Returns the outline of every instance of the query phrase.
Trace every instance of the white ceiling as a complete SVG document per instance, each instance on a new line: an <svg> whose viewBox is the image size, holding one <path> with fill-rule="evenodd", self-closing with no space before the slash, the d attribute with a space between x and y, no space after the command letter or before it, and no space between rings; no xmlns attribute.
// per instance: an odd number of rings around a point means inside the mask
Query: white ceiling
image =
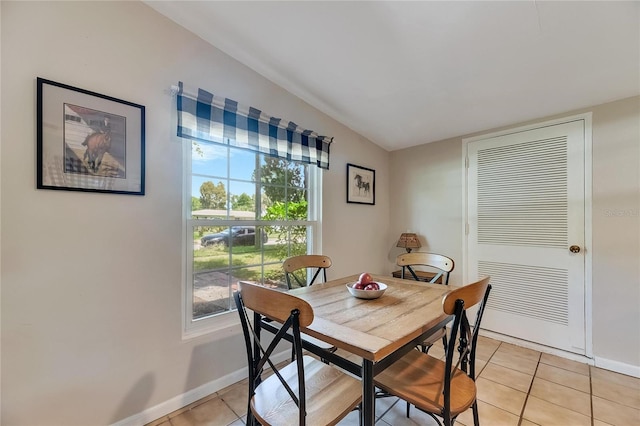
<svg viewBox="0 0 640 426"><path fill-rule="evenodd" d="M373 142L390 151L538 118L640 94L640 2L561 2L533 1L491 2L414 2L260 1L256 2L186 1L144 1L150 6L231 56Z"/></svg>

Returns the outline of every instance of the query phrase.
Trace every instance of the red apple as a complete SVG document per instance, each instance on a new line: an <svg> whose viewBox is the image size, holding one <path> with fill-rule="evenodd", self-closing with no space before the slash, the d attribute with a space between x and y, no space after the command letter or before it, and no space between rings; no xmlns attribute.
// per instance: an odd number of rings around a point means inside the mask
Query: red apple
<svg viewBox="0 0 640 426"><path fill-rule="evenodd" d="M379 290L379 285L373 281L365 286L364 290Z"/></svg>
<svg viewBox="0 0 640 426"><path fill-rule="evenodd" d="M370 273L365 272L361 274L360 273L359 279L358 281L366 285L374 281Z"/></svg>
<svg viewBox="0 0 640 426"><path fill-rule="evenodd" d="M366 289L364 288L368 285L359 281L358 281L351 287L355 289L361 290Z"/></svg>

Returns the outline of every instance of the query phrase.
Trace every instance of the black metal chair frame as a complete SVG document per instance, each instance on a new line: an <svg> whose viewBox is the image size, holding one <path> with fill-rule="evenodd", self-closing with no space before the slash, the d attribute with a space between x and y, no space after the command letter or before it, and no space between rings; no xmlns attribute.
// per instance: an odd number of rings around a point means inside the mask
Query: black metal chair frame
<svg viewBox="0 0 640 426"><path fill-rule="evenodd" d="M425 266L431 267L439 270L439 272L432 278L427 282L431 283L435 283L441 277L443 277L443 284L448 286L449 278L449 272L442 270L435 266L431 265L426 265L425 263L424 267ZM401 278L405 280L405 269L408 269L412 276L416 281L421 281L413 269L411 265L402 266L401 274Z"/></svg>
<svg viewBox="0 0 640 426"><path fill-rule="evenodd" d="M303 359L302 354L302 345L300 336L299 313L297 309L292 310L288 319L280 328L266 350L260 345L260 330L263 318L260 314L254 312L252 325L244 306L240 292L235 292L234 299L239 313L245 340L245 344L249 365L248 372L249 390L247 410L247 425L256 425L256 420L252 413L251 406L251 401L257 387L261 382L261 378L265 363L269 365L287 391L298 408L300 413L299 424L304 426L306 413L306 403ZM288 334L291 338L295 355L298 377L298 394L295 393L280 374L278 369L269 358L281 340L285 339ZM291 328L292 333L288 333Z"/></svg>
<svg viewBox="0 0 640 426"><path fill-rule="evenodd" d="M327 281L327 277L326 268L317 268L317 270L307 285L307 281L303 281L294 273L297 271L289 272L285 272L285 276L288 289L293 289L291 282L290 276L292 276L300 287L311 286L322 271L324 283ZM307 267L300 269L309 269Z"/></svg>

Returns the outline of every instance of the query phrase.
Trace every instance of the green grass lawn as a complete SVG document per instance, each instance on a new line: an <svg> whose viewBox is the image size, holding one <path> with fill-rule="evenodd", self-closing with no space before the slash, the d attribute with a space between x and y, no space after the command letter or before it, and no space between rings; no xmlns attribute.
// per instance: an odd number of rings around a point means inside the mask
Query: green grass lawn
<svg viewBox="0 0 640 426"><path fill-rule="evenodd" d="M233 275L240 279L261 281L261 271L259 267L263 262L265 265L265 278L273 280L281 280L284 276L281 266L283 259L279 258L278 251L282 252L282 248L277 245L264 246L264 251L256 250L255 246L234 246L231 250L231 264L234 269ZM229 265L229 249L221 246L209 246L194 251L194 262L193 266L194 272L199 272L218 269L226 270Z"/></svg>

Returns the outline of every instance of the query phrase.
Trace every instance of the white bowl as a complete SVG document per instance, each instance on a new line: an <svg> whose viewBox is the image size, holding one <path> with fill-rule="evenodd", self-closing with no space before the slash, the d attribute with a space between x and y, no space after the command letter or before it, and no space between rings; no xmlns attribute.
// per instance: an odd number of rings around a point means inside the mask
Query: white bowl
<svg viewBox="0 0 640 426"><path fill-rule="evenodd" d="M365 290L355 289L351 287L357 283L352 283L346 284L347 289L354 297L364 299L375 299L381 297L387 288L386 284L379 282L375 282L379 285L379 290Z"/></svg>

